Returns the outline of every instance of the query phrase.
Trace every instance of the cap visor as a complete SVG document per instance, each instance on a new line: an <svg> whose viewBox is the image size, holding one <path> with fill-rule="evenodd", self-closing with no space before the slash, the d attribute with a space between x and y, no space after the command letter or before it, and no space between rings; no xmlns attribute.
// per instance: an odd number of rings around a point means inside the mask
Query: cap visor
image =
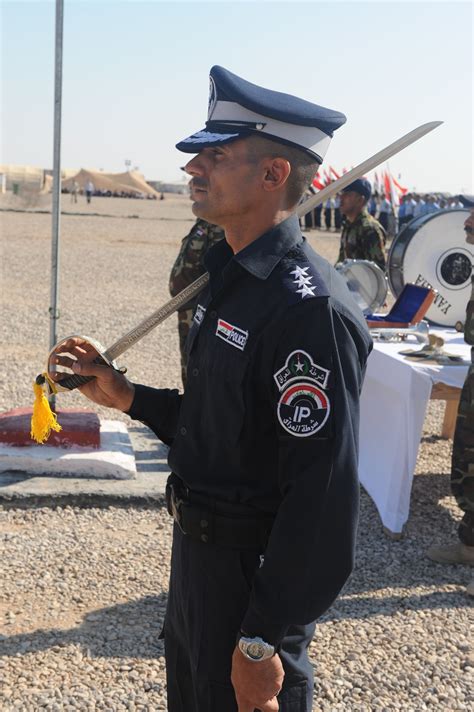
<svg viewBox="0 0 474 712"><path fill-rule="evenodd" d="M219 145L222 145L230 141L245 137L249 135L249 131L245 129L241 131L233 131L232 133L212 132L204 129L184 139L175 145L179 151L187 153L199 153L202 149Z"/></svg>

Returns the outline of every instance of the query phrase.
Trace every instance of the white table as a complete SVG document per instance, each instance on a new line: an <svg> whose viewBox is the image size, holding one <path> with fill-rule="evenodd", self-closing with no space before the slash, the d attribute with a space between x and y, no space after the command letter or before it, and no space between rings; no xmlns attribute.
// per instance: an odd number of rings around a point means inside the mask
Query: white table
<svg viewBox="0 0 474 712"><path fill-rule="evenodd" d="M368 361L367 371L361 398L361 414L359 467L360 481L375 503L384 526L391 534L400 535L408 518L412 483L427 405L430 397L444 397L431 394L434 384L445 384L451 392L460 393L469 365L443 366L428 362L411 361L398 354L400 350L422 348L413 338L403 343L390 343L376 342ZM444 337L446 351L462 355L470 363L470 347L464 342L463 335L453 330L431 327L430 332Z"/></svg>

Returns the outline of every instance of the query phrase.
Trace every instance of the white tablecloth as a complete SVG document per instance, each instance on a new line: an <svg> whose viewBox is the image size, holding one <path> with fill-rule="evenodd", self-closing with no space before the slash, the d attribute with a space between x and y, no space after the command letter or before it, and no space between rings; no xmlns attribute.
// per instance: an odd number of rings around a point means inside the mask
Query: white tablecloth
<svg viewBox="0 0 474 712"><path fill-rule="evenodd" d="M407 360L398 352L409 348L418 349L422 346L411 338L407 343L388 343L376 342L369 359L361 400L361 414L359 470L361 483L375 503L385 528L399 534L408 518L412 482L426 409L434 382L462 388L469 365L444 366ZM462 335L453 330L431 327L430 332L445 338L447 352L461 354L470 362L470 347L465 343Z"/></svg>

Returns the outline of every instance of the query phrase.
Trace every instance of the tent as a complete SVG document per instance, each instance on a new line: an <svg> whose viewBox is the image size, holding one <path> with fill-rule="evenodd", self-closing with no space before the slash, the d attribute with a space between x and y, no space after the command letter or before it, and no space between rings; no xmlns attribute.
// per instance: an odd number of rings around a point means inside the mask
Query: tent
<svg viewBox="0 0 474 712"><path fill-rule="evenodd" d="M67 192L71 191L74 180L78 184L80 189L84 190L87 182L92 181L95 191L110 193L116 195L125 194L140 197L146 196L155 197L159 197L159 193L146 183L145 179L140 173L133 171L124 173L112 174L89 170L81 169L77 174L62 181L62 190Z"/></svg>

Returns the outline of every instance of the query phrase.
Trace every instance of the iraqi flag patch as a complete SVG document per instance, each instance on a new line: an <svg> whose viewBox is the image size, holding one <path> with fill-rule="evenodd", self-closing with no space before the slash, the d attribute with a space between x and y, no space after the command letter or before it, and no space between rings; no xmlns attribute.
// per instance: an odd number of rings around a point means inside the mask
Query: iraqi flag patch
<svg viewBox="0 0 474 712"><path fill-rule="evenodd" d="M282 393L277 406L277 416L282 428L291 435L298 437L309 437L320 431L327 422L330 412L330 402L326 393L309 380L290 384Z"/></svg>
<svg viewBox="0 0 474 712"><path fill-rule="evenodd" d="M236 326L230 324L226 321L220 318L219 317L217 324L216 335L231 345L243 351L248 340L249 332L243 330Z"/></svg>

